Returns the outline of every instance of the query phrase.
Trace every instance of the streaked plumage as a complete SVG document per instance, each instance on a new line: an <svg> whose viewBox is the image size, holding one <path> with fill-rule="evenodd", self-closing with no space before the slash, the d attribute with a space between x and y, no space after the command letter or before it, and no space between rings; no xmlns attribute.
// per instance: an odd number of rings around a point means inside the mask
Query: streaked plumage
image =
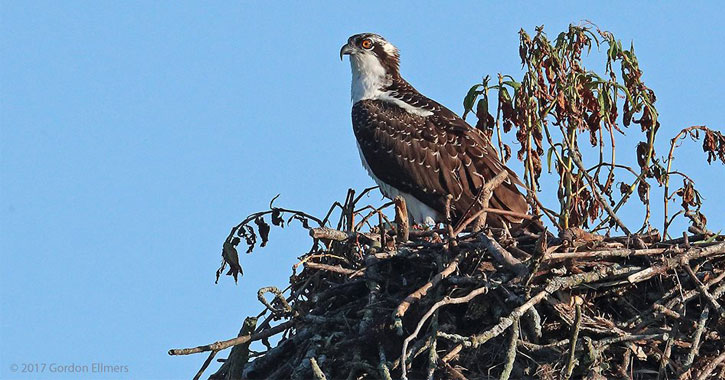
<svg viewBox="0 0 725 380"><path fill-rule="evenodd" d="M469 215L480 209L480 204L473 204L480 188L487 181L503 170L509 170L510 180L497 188L491 201L491 207L525 213L528 208L526 201L514 185L519 182L514 173L503 165L485 135L445 107L421 94L400 76L398 49L378 35L366 33L352 36L341 50L340 55L349 55L353 74L352 91L352 122L363 165L379 186L385 196L391 198L401 194L406 200L410 216L418 223L443 220L447 195L452 194L452 213L455 221L470 208ZM509 222L521 222L515 217L506 217ZM490 215L489 222L498 222L497 216Z"/></svg>

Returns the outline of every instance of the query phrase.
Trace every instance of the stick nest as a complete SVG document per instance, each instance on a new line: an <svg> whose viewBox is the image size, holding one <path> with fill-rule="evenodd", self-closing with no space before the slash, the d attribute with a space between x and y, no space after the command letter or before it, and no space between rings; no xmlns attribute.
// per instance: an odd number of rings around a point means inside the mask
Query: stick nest
<svg viewBox="0 0 725 380"><path fill-rule="evenodd" d="M298 218L308 227L314 246L294 267L288 288L284 292L273 286L260 289L259 298L266 309L256 318L247 318L238 338L190 349L172 350L172 354L212 351L203 371L217 352L234 345L231 355L210 379L278 379L285 378L308 379L430 378L479 379L498 378L537 379L580 378L721 378L725 369L725 311L722 296L725 291L725 236L692 229L681 238L663 241L656 230L627 237L598 236L577 228L568 229L557 235L525 225L511 229L488 228L454 234L452 227L408 230L386 220L380 209L368 207L368 215L356 224L355 199L349 194L340 217L339 229L309 227L311 216L297 211L277 208L251 215L244 223L256 222L266 213L274 213L277 226ZM249 343L260 339L268 348L263 352L249 351ZM283 334L273 347L266 339L276 334ZM405 218L403 208L397 207L396 219ZM368 224L367 233L354 228ZM311 219L321 225L330 224L325 220Z"/></svg>

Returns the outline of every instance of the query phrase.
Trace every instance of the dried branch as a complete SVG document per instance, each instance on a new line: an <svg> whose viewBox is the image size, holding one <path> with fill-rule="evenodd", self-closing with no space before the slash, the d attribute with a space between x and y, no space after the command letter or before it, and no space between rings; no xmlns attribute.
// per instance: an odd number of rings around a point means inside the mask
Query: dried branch
<svg viewBox="0 0 725 380"><path fill-rule="evenodd" d="M168 355L186 355L209 351L219 351L236 345L268 338L286 330L294 325L294 321L290 320L282 323L269 329L263 331L259 333L241 336L228 340L215 342L207 345L199 346L193 348L175 349L169 350Z"/></svg>

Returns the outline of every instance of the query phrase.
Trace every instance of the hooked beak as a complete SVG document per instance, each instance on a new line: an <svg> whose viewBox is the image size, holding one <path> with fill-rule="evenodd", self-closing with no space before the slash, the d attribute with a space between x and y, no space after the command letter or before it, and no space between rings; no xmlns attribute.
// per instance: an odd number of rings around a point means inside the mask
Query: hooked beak
<svg viewBox="0 0 725 380"><path fill-rule="evenodd" d="M349 44L344 44L346 45L343 45L340 51L340 57L341 61L343 59L343 55L349 55L353 54L354 50L353 49Z"/></svg>

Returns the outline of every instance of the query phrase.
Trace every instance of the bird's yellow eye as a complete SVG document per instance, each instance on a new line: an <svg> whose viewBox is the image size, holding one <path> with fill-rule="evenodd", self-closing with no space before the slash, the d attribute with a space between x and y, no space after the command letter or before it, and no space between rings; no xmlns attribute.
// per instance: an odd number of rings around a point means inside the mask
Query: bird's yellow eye
<svg viewBox="0 0 725 380"><path fill-rule="evenodd" d="M366 49L371 49L373 45L372 41L369 39L365 39L361 41L361 46Z"/></svg>

